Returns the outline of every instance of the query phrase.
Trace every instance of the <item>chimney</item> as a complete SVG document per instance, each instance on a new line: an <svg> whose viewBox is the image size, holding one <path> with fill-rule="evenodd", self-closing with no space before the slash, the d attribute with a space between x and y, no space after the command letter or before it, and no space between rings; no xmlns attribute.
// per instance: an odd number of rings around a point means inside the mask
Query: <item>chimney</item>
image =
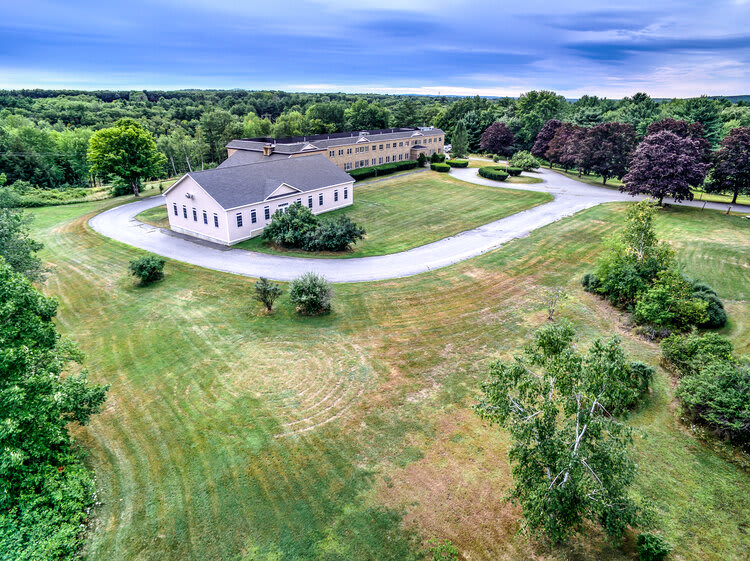
<svg viewBox="0 0 750 561"><path fill-rule="evenodd" d="M269 156L273 153L274 147L272 144L265 144L263 148L263 155L265 156Z"/></svg>

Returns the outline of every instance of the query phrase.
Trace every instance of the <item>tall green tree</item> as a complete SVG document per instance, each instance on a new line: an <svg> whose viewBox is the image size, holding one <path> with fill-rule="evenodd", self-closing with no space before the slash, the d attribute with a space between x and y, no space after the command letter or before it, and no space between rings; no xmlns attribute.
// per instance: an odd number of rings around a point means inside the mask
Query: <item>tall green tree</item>
<svg viewBox="0 0 750 561"><path fill-rule="evenodd" d="M611 536L621 536L628 525L635 525L639 519L639 506L628 492L636 474L636 466L630 457L631 430L614 417L613 413L624 408L628 397L638 393L641 382L632 372L635 368L627 361L616 337L606 341L596 340L587 353L580 352L574 345L575 332L569 322L559 322L539 329L534 336L534 341L510 362L496 361L489 366L489 379L481 385L483 397L474 408L482 418L509 430L512 441L509 453L514 481L511 497L521 505L527 528L543 532L552 542L563 542L590 522L599 523Z"/></svg>
<svg viewBox="0 0 750 561"><path fill-rule="evenodd" d="M727 192L732 194L732 204L736 203L739 194L750 194L750 127L733 128L721 143L721 147L714 155L714 166L709 175L704 187L709 192Z"/></svg>
<svg viewBox="0 0 750 561"><path fill-rule="evenodd" d="M8 266L18 273L22 274L32 281L37 281L42 279L44 272L43 262L35 254L44 246L29 236L29 225L33 220L33 216L23 211L14 209L0 208L0 255Z"/></svg>
<svg viewBox="0 0 750 561"><path fill-rule="evenodd" d="M83 425L100 409L105 399L107 387L89 384L85 372L69 372L68 363L82 361L82 355L72 343L60 339L53 324L58 302L37 292L27 278L16 272L0 257L0 405L0 417L3 421L0 433L0 550L7 559L72 559L81 543L81 526L86 520L86 509L91 503L92 481L73 445L68 428L71 423Z"/></svg>
<svg viewBox="0 0 750 561"><path fill-rule="evenodd" d="M88 158L93 173L109 178L117 178L130 185L135 196L139 196L140 186L145 178L163 176L166 158L157 148L152 135L135 120L127 118L118 121L113 127L97 131L91 138L89 143Z"/></svg>
<svg viewBox="0 0 750 561"><path fill-rule="evenodd" d="M562 119L568 111L568 104L564 97L550 91L531 91L521 95L517 101L516 105L515 118L518 124L518 130L514 132L516 140L523 149L531 149L538 133L547 122L552 119Z"/></svg>
<svg viewBox="0 0 750 561"><path fill-rule="evenodd" d="M468 152L469 147L466 126L463 120L460 120L456 125L451 140L451 149L450 154L452 158L460 158L466 155Z"/></svg>
<svg viewBox="0 0 750 561"><path fill-rule="evenodd" d="M359 99L350 107L345 112L346 126L348 130L355 131L381 129L389 127L390 112L385 108L376 102L370 103L365 99Z"/></svg>

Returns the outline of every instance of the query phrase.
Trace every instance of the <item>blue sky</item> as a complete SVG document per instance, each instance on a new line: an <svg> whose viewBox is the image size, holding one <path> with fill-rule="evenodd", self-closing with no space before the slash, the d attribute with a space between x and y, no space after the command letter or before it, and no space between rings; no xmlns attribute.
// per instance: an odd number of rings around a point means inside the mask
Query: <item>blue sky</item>
<svg viewBox="0 0 750 561"><path fill-rule="evenodd" d="M516 95L531 89L552 89L573 98L585 93L617 98L643 90L656 97L750 94L750 0L677 1L673 0L633 0L613 8L600 1L406 0L287 0L283 2L246 0L132 0L125 2L28 0L4 3L0 25L0 88L30 87L104 89L231 88L396 93Z"/></svg>

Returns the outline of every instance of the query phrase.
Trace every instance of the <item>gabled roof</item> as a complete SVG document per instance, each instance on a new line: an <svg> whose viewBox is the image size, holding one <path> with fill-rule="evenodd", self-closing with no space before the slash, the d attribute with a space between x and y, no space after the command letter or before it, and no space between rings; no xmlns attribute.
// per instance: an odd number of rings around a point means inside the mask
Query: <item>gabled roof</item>
<svg viewBox="0 0 750 561"><path fill-rule="evenodd" d="M201 187L225 209L230 209L261 202L272 196L283 185L302 193L353 181L352 177L322 155L310 155L291 158L275 159L267 158L256 163L214 168L216 169L188 173ZM283 196L283 193L275 196Z"/></svg>

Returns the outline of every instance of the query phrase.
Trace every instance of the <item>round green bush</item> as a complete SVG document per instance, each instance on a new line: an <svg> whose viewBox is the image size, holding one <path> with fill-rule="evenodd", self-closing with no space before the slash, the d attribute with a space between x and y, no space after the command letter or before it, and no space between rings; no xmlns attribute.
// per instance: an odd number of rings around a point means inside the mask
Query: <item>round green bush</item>
<svg viewBox="0 0 750 561"><path fill-rule="evenodd" d="M708 320L699 325L702 327L715 328L723 327L727 321L727 315L722 302L718 296L714 293L706 292L693 292L694 298L706 301L708 304L706 311L708 316Z"/></svg>
<svg viewBox="0 0 750 561"><path fill-rule="evenodd" d="M451 167L451 166L445 163L431 163L430 165L430 169L437 172L446 173L450 171Z"/></svg>
<svg viewBox="0 0 750 561"><path fill-rule="evenodd" d="M159 257L153 256L143 256L129 262L129 272L139 280L140 284L144 286L162 279L164 276L163 268L164 270L165 260Z"/></svg>
<svg viewBox="0 0 750 561"><path fill-rule="evenodd" d="M464 168L468 167L469 161L464 159L452 159L450 160L446 160L446 162L450 167L457 168Z"/></svg>
<svg viewBox="0 0 750 561"><path fill-rule="evenodd" d="M512 176L518 176L523 172L522 168L514 167L510 167L506 168L507 173Z"/></svg>
<svg viewBox="0 0 750 561"><path fill-rule="evenodd" d="M479 168L478 172L480 176L489 179L500 181L504 181L508 178L509 174L505 170L505 166L484 166Z"/></svg>
<svg viewBox="0 0 750 561"><path fill-rule="evenodd" d="M332 290L325 278L312 272L308 272L293 280L290 284L289 292L290 300L295 306L298 313L310 316L326 314L331 311Z"/></svg>
<svg viewBox="0 0 750 561"><path fill-rule="evenodd" d="M588 292L596 292L601 283L594 273L588 272L582 277L581 282L583 289Z"/></svg>

